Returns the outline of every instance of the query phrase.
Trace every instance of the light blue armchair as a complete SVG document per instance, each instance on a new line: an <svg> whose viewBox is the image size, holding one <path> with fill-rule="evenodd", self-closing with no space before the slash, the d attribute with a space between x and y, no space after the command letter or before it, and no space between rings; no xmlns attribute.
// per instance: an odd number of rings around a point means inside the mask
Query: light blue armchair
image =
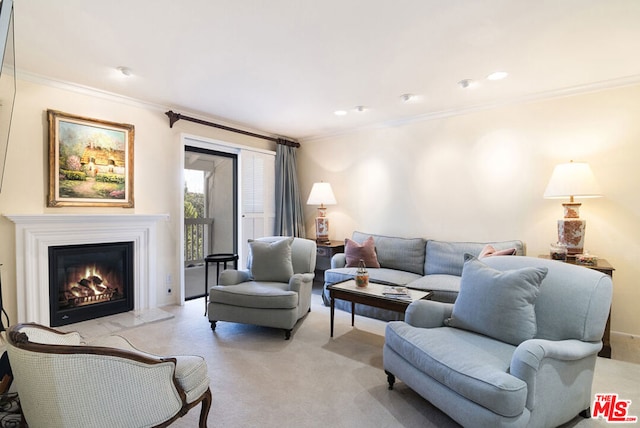
<svg viewBox="0 0 640 428"><path fill-rule="evenodd" d="M586 416L593 397L591 389L595 364L611 303L612 285L610 277L594 270L561 262L529 257L501 257L465 261L458 300L453 304L431 301L414 301L407 309L406 322L398 321L387 324L383 357L390 390L398 378L463 426L485 427L554 427L569 421L579 414ZM502 280L504 297L492 287Z"/></svg>
<svg viewBox="0 0 640 428"><path fill-rule="evenodd" d="M299 319L310 311L312 290L317 250L315 241L301 238L276 236L261 238L250 242L249 266L247 270L225 270L220 274L219 284L210 288L208 310L211 327L215 331L217 321L225 321L250 324L285 329L285 339L289 339L293 328Z"/></svg>

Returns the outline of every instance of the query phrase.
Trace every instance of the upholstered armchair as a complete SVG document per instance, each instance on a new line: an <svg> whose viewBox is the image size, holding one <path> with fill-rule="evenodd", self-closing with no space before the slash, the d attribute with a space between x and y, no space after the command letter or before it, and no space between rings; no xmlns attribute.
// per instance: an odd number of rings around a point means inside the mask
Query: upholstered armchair
<svg viewBox="0 0 640 428"><path fill-rule="evenodd" d="M210 287L209 294L208 314L212 329L215 330L217 321L224 321L250 324L285 329L285 339L289 339L293 328L299 319L310 311L312 290L317 250L315 241L301 238L275 236L249 241L250 251L247 270L226 270L221 273L218 285Z"/></svg>
<svg viewBox="0 0 640 428"><path fill-rule="evenodd" d="M30 428L45 427L165 427L188 412L193 407L202 402L199 425L205 428L211 403L211 394L206 364L202 358L197 356L182 356L160 357L137 350L125 339L119 336L110 336L85 344L77 332L64 333L36 324L16 324L7 330L7 350L25 422Z"/></svg>
<svg viewBox="0 0 640 428"><path fill-rule="evenodd" d="M463 267L460 292L454 304L431 301L414 301L407 308L405 320L390 322L386 328L383 362L391 390L397 377L414 390L463 426L484 427L556 427L569 421L579 414L589 417L589 407L594 398L591 390L595 365L612 299L612 282L609 276L591 269L562 262L530 257L495 256L479 260L469 256Z"/></svg>

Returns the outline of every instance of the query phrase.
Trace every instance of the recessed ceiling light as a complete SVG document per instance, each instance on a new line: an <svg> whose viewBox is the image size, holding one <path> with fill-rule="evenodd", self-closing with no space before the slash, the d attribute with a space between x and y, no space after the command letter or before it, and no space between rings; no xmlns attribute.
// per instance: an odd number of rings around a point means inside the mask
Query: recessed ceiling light
<svg viewBox="0 0 640 428"><path fill-rule="evenodd" d="M343 116L347 115L347 111L345 110L338 110L334 111L334 113L336 116Z"/></svg>
<svg viewBox="0 0 640 428"><path fill-rule="evenodd" d="M501 80L507 77L508 75L508 73L503 71L497 71L488 75L487 78L489 80L495 81L497 80Z"/></svg>
<svg viewBox="0 0 640 428"><path fill-rule="evenodd" d="M424 96L416 94L407 93L400 95L400 99L403 103L408 104L418 104L424 101Z"/></svg>
<svg viewBox="0 0 640 428"><path fill-rule="evenodd" d="M403 94L400 97L403 102L408 102L414 99L415 97L415 95L407 93Z"/></svg>
<svg viewBox="0 0 640 428"><path fill-rule="evenodd" d="M475 82L471 79L464 79L460 81L459 80L458 84L460 87L465 89L471 87L475 85Z"/></svg>
<svg viewBox="0 0 640 428"><path fill-rule="evenodd" d="M132 70L128 67L120 66L116 68L122 75L127 76L131 76L132 72Z"/></svg>

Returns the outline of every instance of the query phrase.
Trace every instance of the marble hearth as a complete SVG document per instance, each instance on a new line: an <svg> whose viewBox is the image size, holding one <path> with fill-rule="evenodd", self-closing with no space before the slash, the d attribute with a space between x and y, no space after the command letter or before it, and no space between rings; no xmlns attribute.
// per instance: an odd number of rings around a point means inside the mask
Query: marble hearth
<svg viewBox="0 0 640 428"><path fill-rule="evenodd" d="M52 246L130 241L134 243L134 311L156 308L156 290L157 286L156 261L156 225L159 220L168 219L168 214L152 215L124 214L109 215L44 214L40 215L5 215L15 224L16 252L16 282L17 288L18 322L34 322L50 326L48 246Z"/></svg>

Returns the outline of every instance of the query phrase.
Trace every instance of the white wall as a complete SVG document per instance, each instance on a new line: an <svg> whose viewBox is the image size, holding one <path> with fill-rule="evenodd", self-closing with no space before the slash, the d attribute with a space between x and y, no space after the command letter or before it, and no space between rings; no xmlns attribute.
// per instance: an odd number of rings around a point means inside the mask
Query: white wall
<svg viewBox="0 0 640 428"><path fill-rule="evenodd" d="M436 239L473 241L521 239L527 244L528 255L548 254L549 244L557 240L556 221L563 216L561 201L543 199L542 195L554 166L572 159L589 162L602 188L605 198L582 200L581 217L587 220L585 249L607 260L615 267L611 330L640 336L640 319L637 308L640 303L640 195L638 191L640 180L640 84L587 94L494 109L441 119L363 130L349 134L304 141L299 153L299 171L304 171L301 187L305 201L313 182L322 180L332 183L338 204L327 208L331 223L331 239L349 238L354 230L383 234ZM315 207L306 207L308 235L314 237Z"/></svg>
<svg viewBox="0 0 640 428"><path fill-rule="evenodd" d="M180 294L166 295L164 281L167 275L172 275L174 290L180 275L179 252L181 248L179 239L182 226L178 221L183 204L180 198L182 183L181 145L180 134L185 133L261 149L275 150L274 143L179 120L171 129L164 108L135 102L86 90L77 90L61 85L31 80L18 80L18 89L2 191L0 193L0 214L83 213L105 213L170 214L170 221L158 224L158 262L157 271L158 285L157 302L163 304L177 302ZM134 159L135 209L112 208L46 208L48 186L48 135L46 113L47 108L87 117L135 125ZM15 231L13 223L4 217L0 217L0 257L4 304L11 321L16 323L15 256Z"/></svg>
<svg viewBox="0 0 640 428"><path fill-rule="evenodd" d="M315 180L331 182L339 204L328 208L332 239L343 239L356 230L394 235L453 240L495 240L519 238L526 242L529 256L545 253L556 238L555 221L563 215L560 201L541 198L554 165L571 159L589 161L606 197L584 201L580 215L587 220L586 248L615 266L612 330L640 336L640 319L636 308L640 301L640 198L638 194L640 146L640 84L588 94L478 112L460 116L359 131L349 134L301 142L298 158L304 202ZM123 213L122 208L47 208L48 159L46 110L50 108L84 116L135 125L135 208L123 211L144 214L169 213L170 221L159 225L157 279L162 283L167 274L179 279L180 224L176 224L182 205L179 196L181 187L180 132L274 151L273 143L182 121L169 128L164 109L20 79L3 187L0 196L0 214L67 213ZM14 223L0 216L0 250L4 304L13 322L16 318ZM306 207L308 235L313 238L315 207ZM159 304L177 301L177 292L169 299L160 282L157 297Z"/></svg>

